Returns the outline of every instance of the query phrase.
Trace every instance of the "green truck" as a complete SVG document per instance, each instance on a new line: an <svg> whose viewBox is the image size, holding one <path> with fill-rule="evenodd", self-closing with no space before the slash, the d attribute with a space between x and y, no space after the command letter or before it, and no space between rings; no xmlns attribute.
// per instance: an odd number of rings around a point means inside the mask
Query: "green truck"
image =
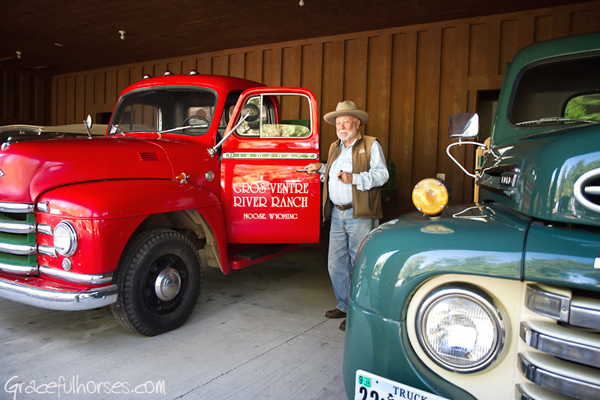
<svg viewBox="0 0 600 400"><path fill-rule="evenodd" d="M446 151L452 159L452 146L474 146L483 150L475 168L459 165L463 171L474 178L479 190L478 201L472 204L450 205L451 190L445 181L431 179L421 180L412 193L417 211L389 221L372 232L363 243L356 259L347 325L344 360L344 378L348 398L373 399L600 399L600 32L537 43L521 50L507 67L488 146L477 142L478 114L454 114L449 117L450 137L458 139Z"/></svg>

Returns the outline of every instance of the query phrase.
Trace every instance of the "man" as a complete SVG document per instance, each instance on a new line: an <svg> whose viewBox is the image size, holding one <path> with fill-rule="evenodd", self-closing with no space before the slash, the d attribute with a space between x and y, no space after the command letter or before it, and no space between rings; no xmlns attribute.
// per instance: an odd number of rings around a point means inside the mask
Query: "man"
<svg viewBox="0 0 600 400"><path fill-rule="evenodd" d="M345 101L338 103L336 110L325 115L323 120L335 126L338 139L330 146L327 164L318 162L307 165L306 170L310 173L319 172L324 183L323 194L323 218L331 218L328 260L328 268L334 291L338 304L335 308L326 312L326 318L345 318L347 313L350 289L357 250L368 233L378 225L378 220L382 217L381 194L381 186L387 182L389 175L381 146L376 138L362 135L359 131L359 126L367 123L369 119L368 113L358 109L353 101ZM341 330L345 331L346 319L340 325Z"/></svg>

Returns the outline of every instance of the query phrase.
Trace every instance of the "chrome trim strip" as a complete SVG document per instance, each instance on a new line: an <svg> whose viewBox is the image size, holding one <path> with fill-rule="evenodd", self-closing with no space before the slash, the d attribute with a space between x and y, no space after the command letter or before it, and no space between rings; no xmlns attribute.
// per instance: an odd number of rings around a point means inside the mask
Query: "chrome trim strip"
<svg viewBox="0 0 600 400"><path fill-rule="evenodd" d="M318 159L318 153L302 153L280 152L266 152L262 153L256 152L236 152L234 153L224 153L223 156L224 159L305 159L309 160Z"/></svg>
<svg viewBox="0 0 600 400"><path fill-rule="evenodd" d="M34 276L38 274L38 265L22 266L0 263L0 271L11 274L16 275L30 276Z"/></svg>
<svg viewBox="0 0 600 400"><path fill-rule="evenodd" d="M0 232L19 234L26 234L35 232L35 224L25 223L0 222Z"/></svg>
<svg viewBox="0 0 600 400"><path fill-rule="evenodd" d="M39 265L39 274L56 278L61 280L79 284L95 285L99 285L109 283L112 281L113 273L97 274L82 274L71 272L66 271L48 267L49 266Z"/></svg>
<svg viewBox="0 0 600 400"><path fill-rule="evenodd" d="M0 212L13 213L29 213L33 212L34 208L33 203L18 203L0 202Z"/></svg>
<svg viewBox="0 0 600 400"><path fill-rule="evenodd" d="M37 246L35 245L16 245L5 243L0 243L0 252L18 255L24 255L35 254Z"/></svg>
<svg viewBox="0 0 600 400"><path fill-rule="evenodd" d="M587 382L555 373L535 364L531 353L518 353L518 367L521 373L530 381L546 389L568 396L584 399L596 399L600 398L600 386Z"/></svg>
<svg viewBox="0 0 600 400"><path fill-rule="evenodd" d="M37 206L38 211L46 213L49 213L49 206L47 202L39 202L38 201Z"/></svg>
<svg viewBox="0 0 600 400"><path fill-rule="evenodd" d="M65 292L53 290L23 286L11 281L7 281L0 278L0 297L21 303L37 307L56 310L64 310L71 311L88 310L98 308L112 304L117 301L117 294L118 286L114 285L82 291Z"/></svg>
<svg viewBox="0 0 600 400"><path fill-rule="evenodd" d="M568 337L575 340L579 338L574 337L571 329L561 327L553 323L546 326L548 330L544 332L544 323L530 322L521 322L520 331L520 337L526 344L540 351L560 358L595 367L600 365L600 340L597 340L597 346L585 345L587 344L567 340ZM591 338L590 340L596 340L596 338Z"/></svg>
<svg viewBox="0 0 600 400"><path fill-rule="evenodd" d="M42 245L38 245L38 253L46 255L56 258L58 257L57 253L54 248L54 247Z"/></svg>
<svg viewBox="0 0 600 400"><path fill-rule="evenodd" d="M522 384L519 384L515 385L515 400L537 400L531 396L525 389Z"/></svg>
<svg viewBox="0 0 600 400"><path fill-rule="evenodd" d="M37 232L40 233L48 235L53 235L52 227L51 225L43 224L38 224L37 227Z"/></svg>
<svg viewBox="0 0 600 400"><path fill-rule="evenodd" d="M589 187L585 187L584 192L591 195L600 195L600 186L587 186Z"/></svg>
<svg viewBox="0 0 600 400"><path fill-rule="evenodd" d="M569 400L572 399L567 397L540 387L531 383L520 383L515 385L515 400Z"/></svg>
<svg viewBox="0 0 600 400"><path fill-rule="evenodd" d="M574 301L571 306L570 313L570 324L576 326L596 330L600 330L600 310L577 305Z"/></svg>

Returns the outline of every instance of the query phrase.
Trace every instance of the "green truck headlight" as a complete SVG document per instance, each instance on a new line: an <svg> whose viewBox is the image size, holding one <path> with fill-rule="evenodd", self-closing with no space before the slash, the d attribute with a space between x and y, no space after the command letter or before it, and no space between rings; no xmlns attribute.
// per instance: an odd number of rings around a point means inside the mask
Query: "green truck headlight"
<svg viewBox="0 0 600 400"><path fill-rule="evenodd" d="M458 287L441 286L425 298L418 311L416 325L417 335L422 348L434 362L446 369L456 372L467 373L476 372L489 366L499 355L505 342L505 326L501 313L488 295L470 284Z"/></svg>
<svg viewBox="0 0 600 400"><path fill-rule="evenodd" d="M66 221L62 221L54 227L54 232L53 236L54 242L54 246L57 253L65 257L69 257L73 255L77 248L78 243L77 236L75 229L72 224Z"/></svg>

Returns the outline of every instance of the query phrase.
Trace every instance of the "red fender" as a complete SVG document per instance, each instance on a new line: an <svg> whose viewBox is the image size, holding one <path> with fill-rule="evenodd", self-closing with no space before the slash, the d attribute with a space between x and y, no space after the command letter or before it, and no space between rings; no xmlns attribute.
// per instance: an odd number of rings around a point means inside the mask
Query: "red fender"
<svg viewBox="0 0 600 400"><path fill-rule="evenodd" d="M116 269L121 255L132 234L147 217L154 214L185 210L196 210L206 221L216 238L223 272L231 272L227 253L227 245L222 207L218 198L211 192L201 187L170 180L112 180L81 183L59 187L42 194L37 201L48 203L49 213L38 211L36 217L38 224L47 224L53 227L61 221L67 219L74 225L78 233L79 249L71 258L73 265L71 272L87 274L112 272ZM62 257L55 258L39 254L38 261L41 265L60 268ZM39 244L53 245L51 236L39 234Z"/></svg>

